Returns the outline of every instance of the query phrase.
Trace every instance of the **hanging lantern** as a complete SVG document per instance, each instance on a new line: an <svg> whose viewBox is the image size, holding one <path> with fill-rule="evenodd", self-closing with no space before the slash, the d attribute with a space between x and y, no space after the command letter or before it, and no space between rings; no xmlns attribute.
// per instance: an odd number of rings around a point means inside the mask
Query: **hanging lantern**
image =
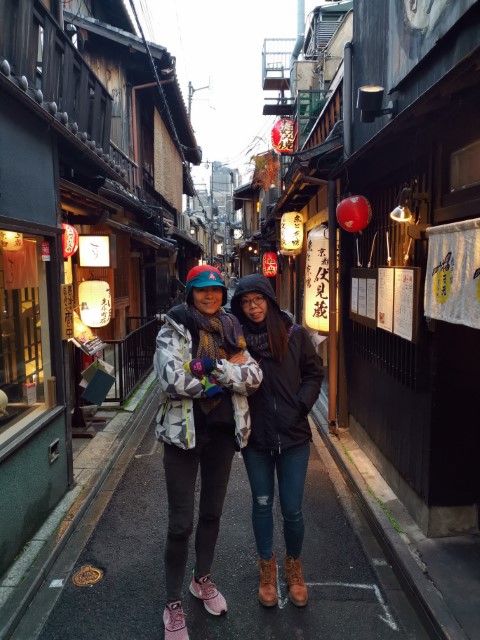
<svg viewBox="0 0 480 640"><path fill-rule="evenodd" d="M273 149L278 153L293 153L295 149L297 134L297 123L291 118L282 118L275 123L271 131L271 140Z"/></svg>
<svg viewBox="0 0 480 640"><path fill-rule="evenodd" d="M280 253L283 255L296 255L301 253L303 245L303 217L301 213L293 211L294 212L287 212L282 215L280 226L281 228L281 240Z"/></svg>
<svg viewBox="0 0 480 640"><path fill-rule="evenodd" d="M307 240L306 266L305 271L305 303L304 312L306 325L310 328L325 333L329 331L329 252L328 229L324 226L314 227L309 233Z"/></svg>
<svg viewBox="0 0 480 640"><path fill-rule="evenodd" d="M63 255L65 259L70 257L75 254L78 249L78 241L79 235L77 229L71 225L63 223L62 228L64 229L64 233L62 237Z"/></svg>
<svg viewBox="0 0 480 640"><path fill-rule="evenodd" d="M277 256L275 252L265 252L262 257L262 272L264 276L269 277L276 277L278 269L278 265Z"/></svg>
<svg viewBox="0 0 480 640"><path fill-rule="evenodd" d="M83 323L89 327L101 327L106 325L110 322L111 316L111 298L110 287L107 281L99 280L89 280L80 283L78 289L78 295L80 311L80 316Z"/></svg>
<svg viewBox="0 0 480 640"><path fill-rule="evenodd" d="M372 210L369 201L364 197L360 195L354 195L346 198L339 203L336 210L336 215L339 225L345 230L351 232L357 232L365 228L370 222L372 215Z"/></svg>
<svg viewBox="0 0 480 640"><path fill-rule="evenodd" d="M23 234L19 232L15 231L10 231L0 230L0 246L3 250L15 252L16 251L21 251L23 248Z"/></svg>

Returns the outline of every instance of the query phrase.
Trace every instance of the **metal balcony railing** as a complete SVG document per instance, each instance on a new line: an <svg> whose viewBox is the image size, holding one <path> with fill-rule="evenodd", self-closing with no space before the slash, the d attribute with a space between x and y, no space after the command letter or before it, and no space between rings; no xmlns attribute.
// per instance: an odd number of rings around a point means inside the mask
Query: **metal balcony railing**
<svg viewBox="0 0 480 640"><path fill-rule="evenodd" d="M298 129L298 140L297 149L301 150L304 144L316 122L327 100L328 92L324 90L299 90L296 98L294 110L294 117L297 123Z"/></svg>
<svg viewBox="0 0 480 640"><path fill-rule="evenodd" d="M262 72L263 90L276 90L283 91L290 89L290 77L291 57L295 42L295 39L265 39L262 54Z"/></svg>
<svg viewBox="0 0 480 640"><path fill-rule="evenodd" d="M116 380L105 401L107 403L118 403L123 404L130 396L136 388L147 376L153 368L153 358L156 346L156 338L162 321L158 318L128 318L128 326L141 325L132 331L122 340L104 340L108 346L99 352L99 357L106 362L114 367L113 374Z"/></svg>

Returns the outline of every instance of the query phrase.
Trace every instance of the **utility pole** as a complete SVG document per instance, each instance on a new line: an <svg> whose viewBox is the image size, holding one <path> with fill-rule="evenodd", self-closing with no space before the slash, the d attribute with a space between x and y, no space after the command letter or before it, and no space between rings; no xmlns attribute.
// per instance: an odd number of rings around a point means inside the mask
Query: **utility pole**
<svg viewBox="0 0 480 640"><path fill-rule="evenodd" d="M205 89L210 89L210 85L198 88L194 88L190 80L188 83L188 102L187 111L189 120L191 125L191 112L193 96L195 92ZM187 196L187 207L186 205L187 215L191 214L190 213L191 207L191 201L190 196ZM190 163L188 163L188 167L189 173L191 167Z"/></svg>

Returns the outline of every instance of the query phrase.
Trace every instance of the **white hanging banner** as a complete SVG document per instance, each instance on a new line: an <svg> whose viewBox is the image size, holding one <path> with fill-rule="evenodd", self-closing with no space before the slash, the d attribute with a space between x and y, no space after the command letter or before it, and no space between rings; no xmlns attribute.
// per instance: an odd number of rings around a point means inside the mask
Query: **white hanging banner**
<svg viewBox="0 0 480 640"><path fill-rule="evenodd" d="M427 228L429 240L427 269L425 287L425 316L436 319L480 329L480 218Z"/></svg>
<svg viewBox="0 0 480 640"><path fill-rule="evenodd" d="M305 275L305 284L304 315L306 326L320 332L329 333L329 249L328 230L325 225L315 227L308 233Z"/></svg>

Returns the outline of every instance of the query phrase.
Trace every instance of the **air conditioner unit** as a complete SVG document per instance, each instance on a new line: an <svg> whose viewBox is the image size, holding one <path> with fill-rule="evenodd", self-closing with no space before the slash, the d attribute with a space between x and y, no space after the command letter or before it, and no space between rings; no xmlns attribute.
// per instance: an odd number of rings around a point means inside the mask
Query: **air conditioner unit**
<svg viewBox="0 0 480 640"><path fill-rule="evenodd" d="M178 214L177 220L178 224L178 228L181 230L187 231L187 233L190 229L190 221L189 217L185 214L181 213L183 214Z"/></svg>

